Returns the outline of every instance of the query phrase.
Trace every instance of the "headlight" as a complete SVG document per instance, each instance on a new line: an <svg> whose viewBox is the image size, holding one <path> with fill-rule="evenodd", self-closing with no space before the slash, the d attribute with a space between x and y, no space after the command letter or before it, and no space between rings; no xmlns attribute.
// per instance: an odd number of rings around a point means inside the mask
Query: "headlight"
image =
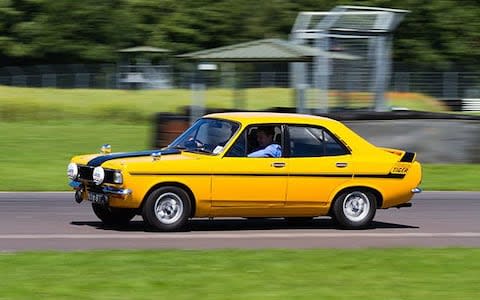
<svg viewBox="0 0 480 300"><path fill-rule="evenodd" d="M73 180L77 179L78 175L78 167L76 163L69 163L68 167L67 168L67 175L69 179Z"/></svg>
<svg viewBox="0 0 480 300"><path fill-rule="evenodd" d="M123 182L123 177L121 172L119 171L115 171L113 174L113 182L117 184L122 184Z"/></svg>
<svg viewBox="0 0 480 300"><path fill-rule="evenodd" d="M93 171L93 180L96 185L100 185L104 180L105 176L105 172L103 168L101 167L95 167Z"/></svg>

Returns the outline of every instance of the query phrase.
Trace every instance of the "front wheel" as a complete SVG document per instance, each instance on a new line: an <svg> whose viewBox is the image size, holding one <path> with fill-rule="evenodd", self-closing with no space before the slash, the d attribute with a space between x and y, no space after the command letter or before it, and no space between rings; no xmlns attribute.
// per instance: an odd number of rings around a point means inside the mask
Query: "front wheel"
<svg viewBox="0 0 480 300"><path fill-rule="evenodd" d="M147 198L144 204L142 214L145 222L157 230L164 231L177 231L182 229L185 225L191 213L191 204L189 196L183 189L176 187L161 187L152 192Z"/></svg>
<svg viewBox="0 0 480 300"><path fill-rule="evenodd" d="M335 200L333 208L333 218L338 222L340 226L349 229L361 229L369 226L375 215L376 211L376 197L370 192L362 190L350 190L340 194Z"/></svg>
<svg viewBox="0 0 480 300"><path fill-rule="evenodd" d="M104 224L109 225L125 225L136 215L136 211L134 209L120 208L115 208L95 203L92 203L92 208L95 214Z"/></svg>

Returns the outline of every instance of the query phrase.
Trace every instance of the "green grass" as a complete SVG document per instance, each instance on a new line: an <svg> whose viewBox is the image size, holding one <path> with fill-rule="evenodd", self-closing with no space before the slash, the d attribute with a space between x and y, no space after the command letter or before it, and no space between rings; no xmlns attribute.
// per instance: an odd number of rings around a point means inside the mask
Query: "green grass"
<svg viewBox="0 0 480 300"><path fill-rule="evenodd" d="M67 190L66 166L73 155L99 152L100 146L106 143L111 143L113 151L131 151L148 149L152 135L149 124L106 124L101 121L77 121L73 122L61 121L52 121L39 123L27 122L0 122L0 135L1 139L0 146L0 190L7 191L26 191Z"/></svg>
<svg viewBox="0 0 480 300"><path fill-rule="evenodd" d="M468 191L480 191L480 164L423 164L423 180L421 186L426 190L448 190L455 191L453 190Z"/></svg>
<svg viewBox="0 0 480 300"><path fill-rule="evenodd" d="M97 118L102 120L117 121L134 123L139 121L148 121L155 112L180 112L186 106L190 105L192 101L192 91L185 89L128 91L124 90L68 89L36 88L24 88L0 86L0 120L16 121L23 120L64 120ZM243 108L251 110L265 109L271 107L290 107L294 105L293 90L286 88L263 88L259 89L246 89L241 91L246 100ZM413 93L388 93L387 98L392 106L405 107L416 110L441 111L445 109L438 100L425 95ZM234 108L234 92L230 89L208 89L205 94L205 103L208 107L225 108ZM341 94L332 90L330 94L330 105L334 106L343 99L352 106L363 106L372 105L373 101L372 96L365 93L357 93ZM314 91L310 91L308 99L315 99ZM313 105L313 101L308 106Z"/></svg>
<svg viewBox="0 0 480 300"><path fill-rule="evenodd" d="M480 294L480 249L367 249L361 250L229 250L203 251L192 250L146 251L98 251L86 252L8 253L0 254L0 270L3 270L0 282L0 299L217 299L416 299L477 299Z"/></svg>
<svg viewBox="0 0 480 300"><path fill-rule="evenodd" d="M151 148L152 129L148 123L133 124L129 123L106 124L99 121L78 120L73 122L61 121L44 122L0 122L0 135L2 139L0 146L0 191L39 191L68 190L66 175L66 166L72 156L80 154L93 153L97 152L102 144L110 143L114 152L143 150ZM424 178L421 186L426 190L463 190L480 191L480 164L455 164L447 165L423 164Z"/></svg>

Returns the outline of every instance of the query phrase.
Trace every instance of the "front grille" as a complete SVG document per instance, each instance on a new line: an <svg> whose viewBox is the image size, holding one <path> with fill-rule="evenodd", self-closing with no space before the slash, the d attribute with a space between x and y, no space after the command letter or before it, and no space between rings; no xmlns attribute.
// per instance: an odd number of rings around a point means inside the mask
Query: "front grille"
<svg viewBox="0 0 480 300"><path fill-rule="evenodd" d="M93 167L85 166L79 166L79 178L82 179L92 181L93 179Z"/></svg>
<svg viewBox="0 0 480 300"><path fill-rule="evenodd" d="M94 167L88 166L79 166L79 179L81 179L89 181L93 181L93 173ZM105 176L104 183L115 183L113 182L114 174L115 170L105 169Z"/></svg>

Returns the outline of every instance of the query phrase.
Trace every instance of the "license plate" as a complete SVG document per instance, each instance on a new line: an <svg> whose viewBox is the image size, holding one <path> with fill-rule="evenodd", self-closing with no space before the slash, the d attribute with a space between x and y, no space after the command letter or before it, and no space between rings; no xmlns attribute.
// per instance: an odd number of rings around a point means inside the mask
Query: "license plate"
<svg viewBox="0 0 480 300"><path fill-rule="evenodd" d="M108 202L108 198L107 195L98 193L90 192L88 194L88 200L94 203L102 204L106 204Z"/></svg>

